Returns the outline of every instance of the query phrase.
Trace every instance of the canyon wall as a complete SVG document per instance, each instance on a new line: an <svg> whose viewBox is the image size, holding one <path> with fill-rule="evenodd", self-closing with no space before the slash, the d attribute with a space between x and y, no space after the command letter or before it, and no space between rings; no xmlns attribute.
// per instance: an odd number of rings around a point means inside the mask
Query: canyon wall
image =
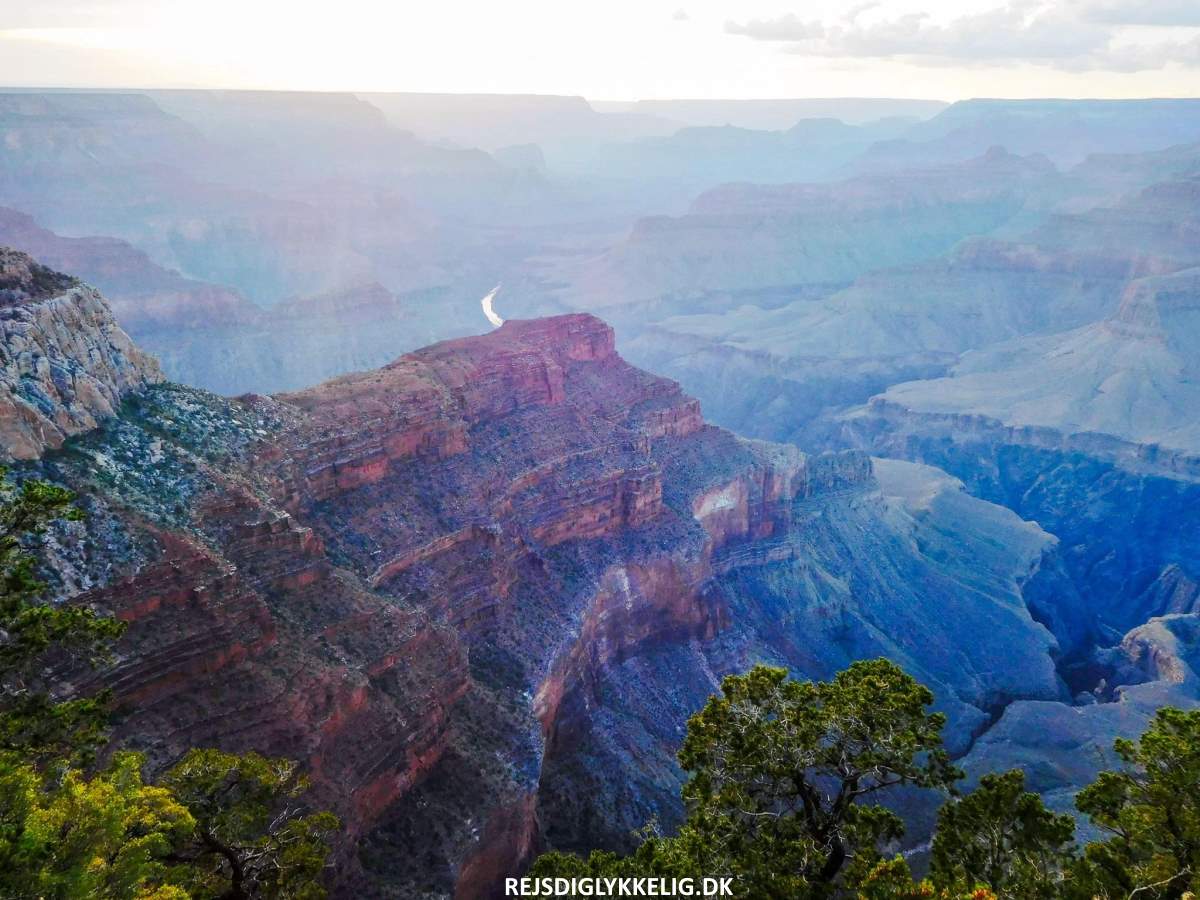
<svg viewBox="0 0 1200 900"><path fill-rule="evenodd" d="M1032 616L1024 595L1038 585L1052 595L1061 576L1057 541L1011 513L967 496L956 481L932 469L873 460L858 451L811 456L791 447L742 439L704 423L698 404L673 382L634 368L616 354L612 329L591 315L509 322L489 335L446 342L297 393L230 400L174 384L151 385L125 399L116 416L21 465L15 475L47 477L75 488L89 516L49 536L44 549L58 596L108 609L131 624L112 666L78 679L78 690L112 687L117 699L116 744L143 749L156 770L197 744L300 758L314 779L314 800L343 817L334 888L340 896L491 896L541 848L626 847L630 831L651 820L678 822L681 773L674 759L685 721L726 674L766 660L808 677L827 677L857 657L890 655L935 689L952 751L964 754L1013 701L1056 701L1068 695L1055 666L1058 640Z"/></svg>

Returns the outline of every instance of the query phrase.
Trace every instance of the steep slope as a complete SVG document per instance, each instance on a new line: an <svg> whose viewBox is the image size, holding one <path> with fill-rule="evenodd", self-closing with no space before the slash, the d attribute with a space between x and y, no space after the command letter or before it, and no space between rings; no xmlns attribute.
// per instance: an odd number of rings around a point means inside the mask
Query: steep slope
<svg viewBox="0 0 1200 900"><path fill-rule="evenodd" d="M68 483L80 493L89 519L57 536L49 549L50 573L61 595L108 610L130 624L113 666L81 677L82 689L110 688L118 705L113 735L118 743L145 751L153 768L168 765L190 746L214 746L289 756L302 762L313 778L316 802L333 809L343 821L339 882L355 880L354 842L387 805L423 775L446 747L448 711L468 687L466 656L458 637L414 608L381 597L331 561L313 530L296 521L240 474L234 460L285 421L290 412L265 399L236 405L190 389L163 385L128 401L122 415L24 471Z"/></svg>
<svg viewBox="0 0 1200 900"><path fill-rule="evenodd" d="M1020 595L1027 579L1056 578L1053 540L1015 517L957 494L955 486L930 474L896 475L895 501L876 488L867 459L854 455L809 458L789 448L747 443L703 424L696 405L674 385L629 367L613 352L612 331L591 317L573 316L534 322L511 321L491 335L429 347L374 373L346 377L281 400L307 414L279 477L298 520L311 523L333 554L382 590L418 603L467 637L476 689L465 699L462 738L419 790L385 817L367 852L369 868L383 882L417 884L429 874L387 852L398 844L415 846L457 874L460 890L479 891L531 846L540 822L549 840L561 846L618 845L651 814L668 823L679 817L674 747L689 709L712 689L715 675L767 658L822 676L863 655L891 654L935 686L952 720L951 745L963 750L999 706L1017 696L1062 697L1053 661L1054 642L1027 610ZM480 771L474 790L495 799L486 813L462 798L461 771ZM506 747L507 768L495 769L496 746ZM976 648L969 658L952 649L964 639ZM993 560L987 567L964 567L965 557ZM942 609L937 625L929 622L930 606Z"/></svg>
<svg viewBox="0 0 1200 900"><path fill-rule="evenodd" d="M669 827L681 817L675 794L681 775L671 760L688 716L717 688L720 676L764 660L809 677L828 677L857 658L887 655L936 688L940 706L950 714L949 747L960 754L1014 696L1063 697L1053 671L1054 644L1030 618L1021 595L1031 582L1057 585L1054 541L1036 527L1001 509L965 496L957 483L933 469L885 461L876 464L878 487L798 498L792 506L793 529L761 549L740 543L716 551L714 590L729 603L729 626L711 641L659 645L623 660L603 673L587 692L573 697L554 737L541 779L543 817L551 842L580 850L594 845L599 835L607 847L627 848L630 832L652 817ZM910 821L914 840L920 840L926 826L915 806ZM1005 660L1005 647L1018 655Z"/></svg>
<svg viewBox="0 0 1200 900"><path fill-rule="evenodd" d="M124 395L163 379L156 361L141 352L115 322L109 309L96 291L40 265L24 254L0 246L0 445L6 458L28 459L39 456L45 449L59 447L68 436L93 429L100 420L114 415Z"/></svg>
<svg viewBox="0 0 1200 900"><path fill-rule="evenodd" d="M1200 288L1195 267L1131 282L1116 313L1101 322L1065 333L1021 339L966 355L949 377L896 385L844 420L847 438L877 451L939 465L966 481L977 495L1006 505L1057 535L1068 549L1064 561L1077 590L1090 598L1089 616L1059 623L1054 628L1075 660L1074 688L1091 690L1098 676L1089 658L1093 648L1111 646L1151 617L1185 610L1196 576L1200 443L1194 423L1200 403L1195 356ZM1195 225L1177 217L1170 225L1171 234L1182 234Z"/></svg>

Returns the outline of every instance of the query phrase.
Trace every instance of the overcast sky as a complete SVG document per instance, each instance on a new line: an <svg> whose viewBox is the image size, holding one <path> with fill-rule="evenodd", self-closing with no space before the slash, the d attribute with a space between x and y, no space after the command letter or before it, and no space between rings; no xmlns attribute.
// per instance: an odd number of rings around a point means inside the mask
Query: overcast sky
<svg viewBox="0 0 1200 900"><path fill-rule="evenodd" d="M321 90L474 92L581 94L592 99L877 96L959 99L970 96L1200 96L1200 0L890 0L842 3L813 0L486 0L419 0L312 2L297 0L0 0L0 84L11 86L199 86Z"/></svg>

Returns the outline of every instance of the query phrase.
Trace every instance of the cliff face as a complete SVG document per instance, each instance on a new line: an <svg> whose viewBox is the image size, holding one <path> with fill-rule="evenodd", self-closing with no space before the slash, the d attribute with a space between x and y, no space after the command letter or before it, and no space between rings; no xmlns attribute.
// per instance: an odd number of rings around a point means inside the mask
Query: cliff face
<svg viewBox="0 0 1200 900"><path fill-rule="evenodd" d="M848 438L867 448L938 465L964 479L979 496L1004 504L1047 527L1071 548L1067 564L1079 591L1091 600L1076 626L1059 625L1076 634L1071 644L1109 646L1148 618L1181 610L1175 588L1196 577L1195 503L1200 467L1200 432L1195 423L1200 407L1200 377L1194 348L1200 335L1200 270L1193 268L1130 280L1114 313L1101 320L1066 332L1022 338L965 356L947 377L897 384L842 421ZM1196 231L1195 217L1161 216L1170 238L1154 242L1161 252L1169 251L1178 235ZM1102 234L1120 233L1120 222L1112 216ZM1088 637L1079 636L1086 619Z"/></svg>
<svg viewBox="0 0 1200 900"><path fill-rule="evenodd" d="M354 841L384 809L423 776L445 747L449 711L469 685L465 650L458 637L416 608L380 596L330 560L317 534L265 497L241 469L250 447L281 428L287 412L268 400L238 406L189 389L164 385L130 399L122 414L23 471L68 483L80 493L89 518L56 539L74 583L59 583L60 593L111 611L131 626L117 649L116 665L87 676L81 688L111 687L117 702L115 741L146 751L153 767L167 766L190 746L213 746L283 755L300 760L313 777L315 800L341 816L345 834L339 866L346 884L355 879ZM79 583L95 585L80 595L72 587Z"/></svg>
<svg viewBox="0 0 1200 900"><path fill-rule="evenodd" d="M34 459L47 449L60 446L66 437L94 428L99 420L113 415L124 395L163 379L156 361L140 351L114 321L111 312L97 292L41 267L25 255L0 247L0 440L7 458Z"/></svg>
<svg viewBox="0 0 1200 900"><path fill-rule="evenodd" d="M680 774L672 759L685 721L723 674L768 658L808 675L827 676L858 656L884 653L899 659L935 686L952 720L951 745L961 750L1008 698L1063 696L1053 665L1054 641L1026 610L1021 591L1056 553L1052 539L1007 513L985 528L991 506L963 497L957 504L933 499L958 493L952 482L931 479L910 499L875 482L870 460L858 452L810 457L792 448L743 441L702 421L697 405L674 384L631 367L614 352L612 330L588 315L508 323L490 335L434 345L375 372L351 375L279 400L302 414L258 465L295 519L311 524L331 555L387 595L409 600L454 627L468 645L473 685L462 701L449 748L424 782L387 812L365 842L368 872L378 883L419 885L429 870L389 851L402 844L444 867L442 889L476 897L543 841L566 847L619 846L649 817L677 821ZM978 651L968 658L951 650L966 634ZM952 527L965 548L936 547ZM965 571L985 555L993 558L985 576ZM939 624L929 625L929 608L940 608Z"/></svg>
<svg viewBox="0 0 1200 900"><path fill-rule="evenodd" d="M1198 293L1195 267L1130 281L1113 315L1069 332L1020 339L966 356L948 377L895 386L843 420L844 436L871 451L936 465L962 479L974 495L1004 505L1052 532L1059 539L1062 586L1049 592L1034 584L1025 593L1030 606L1055 634L1063 651L1058 666L1076 703L1018 702L1011 705L962 762L970 774L1020 765L1030 774L1030 784L1060 810L1071 811L1074 793L1095 776L1114 737L1139 735L1158 706L1194 707L1200 699L1196 678L1197 560L1200 549L1200 445L1194 424L1198 398L1195 359ZM1161 248L1195 225L1182 215L1162 219ZM1120 234L1119 223L1111 222L1100 234Z"/></svg>
<svg viewBox="0 0 1200 900"><path fill-rule="evenodd" d="M61 592L110 609L131 623L115 666L79 684L112 687L121 706L115 736L164 766L193 744L299 757L313 774L318 799L345 819L337 886L345 895L487 896L541 847L621 846L650 816L677 822L680 773L673 759L686 719L726 674L764 659L822 678L860 657L886 653L932 685L950 719L949 744L961 752L1013 698L1054 699L1065 695L1054 668L1055 640L1030 615L1023 594L1033 583L1055 593L1057 546L1035 526L965 495L954 481L918 467L888 464L877 481L870 458L856 452L810 457L793 448L746 441L704 423L698 405L674 383L629 366L614 352L612 330L590 315L507 323L492 334L433 345L375 371L346 376L297 394L230 401L180 386L153 386L126 402L120 415L22 468L78 489L91 515L52 540Z"/></svg>
<svg viewBox="0 0 1200 900"><path fill-rule="evenodd" d="M174 350L178 349L161 338L155 341L159 331L170 330L177 345L181 335L202 336L206 330L245 328L261 315L261 311L231 290L191 279L154 263L147 255L126 242L112 237L64 237L39 226L30 215L0 206L0 242L26 252L44 264L75 275L103 292L120 324L143 348ZM171 373L181 381L184 373Z"/></svg>

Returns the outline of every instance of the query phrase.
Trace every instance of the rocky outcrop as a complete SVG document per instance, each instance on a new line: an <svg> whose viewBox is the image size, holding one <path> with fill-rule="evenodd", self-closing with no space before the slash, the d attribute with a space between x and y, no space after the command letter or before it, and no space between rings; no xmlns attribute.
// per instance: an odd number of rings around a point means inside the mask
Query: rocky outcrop
<svg viewBox="0 0 1200 900"><path fill-rule="evenodd" d="M24 254L3 247L3 253L0 257L0 301L9 306L44 299L77 286L77 282L74 278L55 271L36 262Z"/></svg>
<svg viewBox="0 0 1200 900"><path fill-rule="evenodd" d="M33 459L48 449L59 447L68 436L93 429L101 419L114 415L123 396L164 378L156 361L138 349L116 323L105 301L94 289L77 284L43 268L24 255L0 247L0 446L7 458Z"/></svg>

